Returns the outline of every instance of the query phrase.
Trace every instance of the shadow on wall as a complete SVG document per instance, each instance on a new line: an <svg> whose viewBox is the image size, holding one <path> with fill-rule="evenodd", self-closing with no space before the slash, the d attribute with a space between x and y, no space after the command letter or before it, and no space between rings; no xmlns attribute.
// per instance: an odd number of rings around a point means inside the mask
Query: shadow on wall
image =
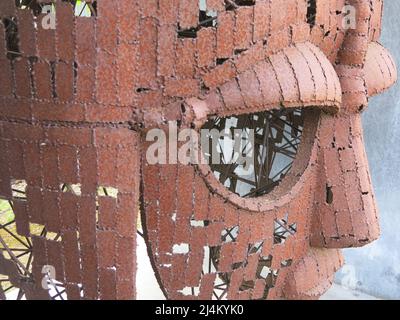
<svg viewBox="0 0 400 320"><path fill-rule="evenodd" d="M385 94L371 99L369 107L363 116L364 136L374 188L380 212L380 222L382 235L379 240L363 248L343 250L347 265L336 275L336 282L348 287L359 290L378 297L393 299L400 299L400 234L398 228L400 224L400 145L399 141L400 135L400 81ZM398 16L400 9L400 1L385 1L383 31L381 41L391 52L400 67L400 23Z"/></svg>

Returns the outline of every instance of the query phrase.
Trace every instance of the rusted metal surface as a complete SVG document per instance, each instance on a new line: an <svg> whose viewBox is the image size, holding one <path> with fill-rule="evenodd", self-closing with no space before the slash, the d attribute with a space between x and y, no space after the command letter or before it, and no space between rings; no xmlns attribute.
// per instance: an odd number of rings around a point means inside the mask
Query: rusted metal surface
<svg viewBox="0 0 400 320"><path fill-rule="evenodd" d="M0 196L11 204L15 218L0 226L0 300L7 294L5 284L20 289L19 298L118 299L135 299L136 219L140 206L146 238L155 270L165 294L171 299L243 299L318 298L330 285L334 272L344 263L338 249L365 245L379 237L376 207L363 143L360 113L368 105L368 98L390 87L398 77L391 55L378 42L381 25L382 0L367 1L347 0L357 11L355 29L343 29L345 0L263 0L245 1L208 0L205 11L198 0L118 0L86 1L88 9L76 10L75 1L27 1L1 0L0 5ZM269 114L294 108L301 110L303 122L292 127L302 126L301 142L297 141L291 168L269 189L269 178L262 183L269 192L260 192L257 197L242 197L216 180L210 165L149 165L146 160L143 132L176 120L184 127L202 128L211 118L246 117L259 113ZM43 268L47 265L55 266L56 295L42 288ZM41 7L52 3L57 19L55 29L43 29ZM8 229L25 244L24 249L11 247L4 241ZM264 134L262 146L272 146L276 141ZM13 189L16 184L25 186L22 199ZM188 249L181 252L173 250L176 245ZM18 258L17 252L26 253L27 259Z"/></svg>

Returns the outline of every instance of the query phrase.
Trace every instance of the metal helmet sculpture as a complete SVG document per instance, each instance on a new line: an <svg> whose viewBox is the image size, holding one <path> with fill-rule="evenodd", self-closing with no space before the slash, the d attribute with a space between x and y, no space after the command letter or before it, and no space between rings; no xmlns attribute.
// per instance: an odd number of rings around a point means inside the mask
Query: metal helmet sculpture
<svg viewBox="0 0 400 320"><path fill-rule="evenodd" d="M364 147L360 117L370 97L390 87L397 80L396 68L390 55L379 43L383 0L206 0L119 0L77 1L1 0L0 5L0 197L8 201L12 215L0 214L0 299L6 297L12 288L18 288L17 298L135 299L136 233L139 212L155 273L166 296L171 299L316 299L331 286L334 273L343 263L339 248L363 246L379 237L377 213ZM214 148L210 151L221 157L221 164L149 164L146 157L145 133L154 128L166 129L171 120L181 129L255 130L253 174L245 174L239 164L224 162L223 153Z"/></svg>

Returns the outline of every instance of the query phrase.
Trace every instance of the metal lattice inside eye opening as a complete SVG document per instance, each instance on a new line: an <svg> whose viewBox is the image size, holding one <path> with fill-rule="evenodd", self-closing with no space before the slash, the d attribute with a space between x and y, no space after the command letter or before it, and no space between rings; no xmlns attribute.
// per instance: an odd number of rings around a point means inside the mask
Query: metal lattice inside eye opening
<svg viewBox="0 0 400 320"><path fill-rule="evenodd" d="M282 110L265 111L260 113L226 117L227 118L216 117L208 121L202 128L208 130L207 143L208 151L203 147L203 153L215 177L227 188L232 192L246 198L258 197L269 193L280 183L289 172L296 157L303 133L304 115L304 110L298 109L280 109Z"/></svg>

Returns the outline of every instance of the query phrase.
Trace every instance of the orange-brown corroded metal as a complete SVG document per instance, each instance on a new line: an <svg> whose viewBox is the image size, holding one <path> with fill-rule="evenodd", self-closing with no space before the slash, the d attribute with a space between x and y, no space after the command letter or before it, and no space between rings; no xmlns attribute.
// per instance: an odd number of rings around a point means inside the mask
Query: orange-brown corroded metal
<svg viewBox="0 0 400 320"><path fill-rule="evenodd" d="M43 265L55 265L57 279L63 286L69 299L135 299L136 245L136 220L140 206L154 268L163 289L169 299L212 299L217 278L228 279L225 293L228 299L317 299L331 284L334 273L343 263L339 248L363 246L379 236L377 213L363 142L360 113L368 105L368 98L390 87L398 77L391 55L379 43L383 0L207 0L207 10L215 14L210 23L201 17L198 0L88 0L96 12L90 17L75 17L71 1L34 1L32 7L17 6L24 1L2 0L0 4L0 147L0 197L13 202L18 234L32 239L33 256L32 277L22 274L17 264L0 252L0 271L30 299L50 297L41 286ZM179 120L182 126L200 128L210 115L226 116L293 107L318 107L322 112L313 112L306 120L302 147L290 173L273 192L260 198L246 199L231 193L216 180L207 165L149 165L145 158L144 130L165 125L170 120ZM54 2L57 21L55 30L41 28L42 15L33 7ZM202 269L206 247L219 252L218 268L207 273ZM343 20L347 13L342 10L347 3L356 11L356 29L344 29ZM287 236L284 242L273 240L277 222L287 229L296 224L296 232ZM37 224L58 235L58 241L30 233L30 224ZM17 180L26 182L26 199L14 198L12 183ZM231 242L224 241L220 233L236 227L237 237ZM99 188L114 188L118 196L99 196ZM80 192L64 192L63 185L79 185ZM187 244L188 252L175 253L173 246ZM260 276L259 267L268 267L269 277ZM17 36L16 44L10 42L10 27ZM261 243L261 249L253 251L250 247ZM0 288L0 299L5 297Z"/></svg>

